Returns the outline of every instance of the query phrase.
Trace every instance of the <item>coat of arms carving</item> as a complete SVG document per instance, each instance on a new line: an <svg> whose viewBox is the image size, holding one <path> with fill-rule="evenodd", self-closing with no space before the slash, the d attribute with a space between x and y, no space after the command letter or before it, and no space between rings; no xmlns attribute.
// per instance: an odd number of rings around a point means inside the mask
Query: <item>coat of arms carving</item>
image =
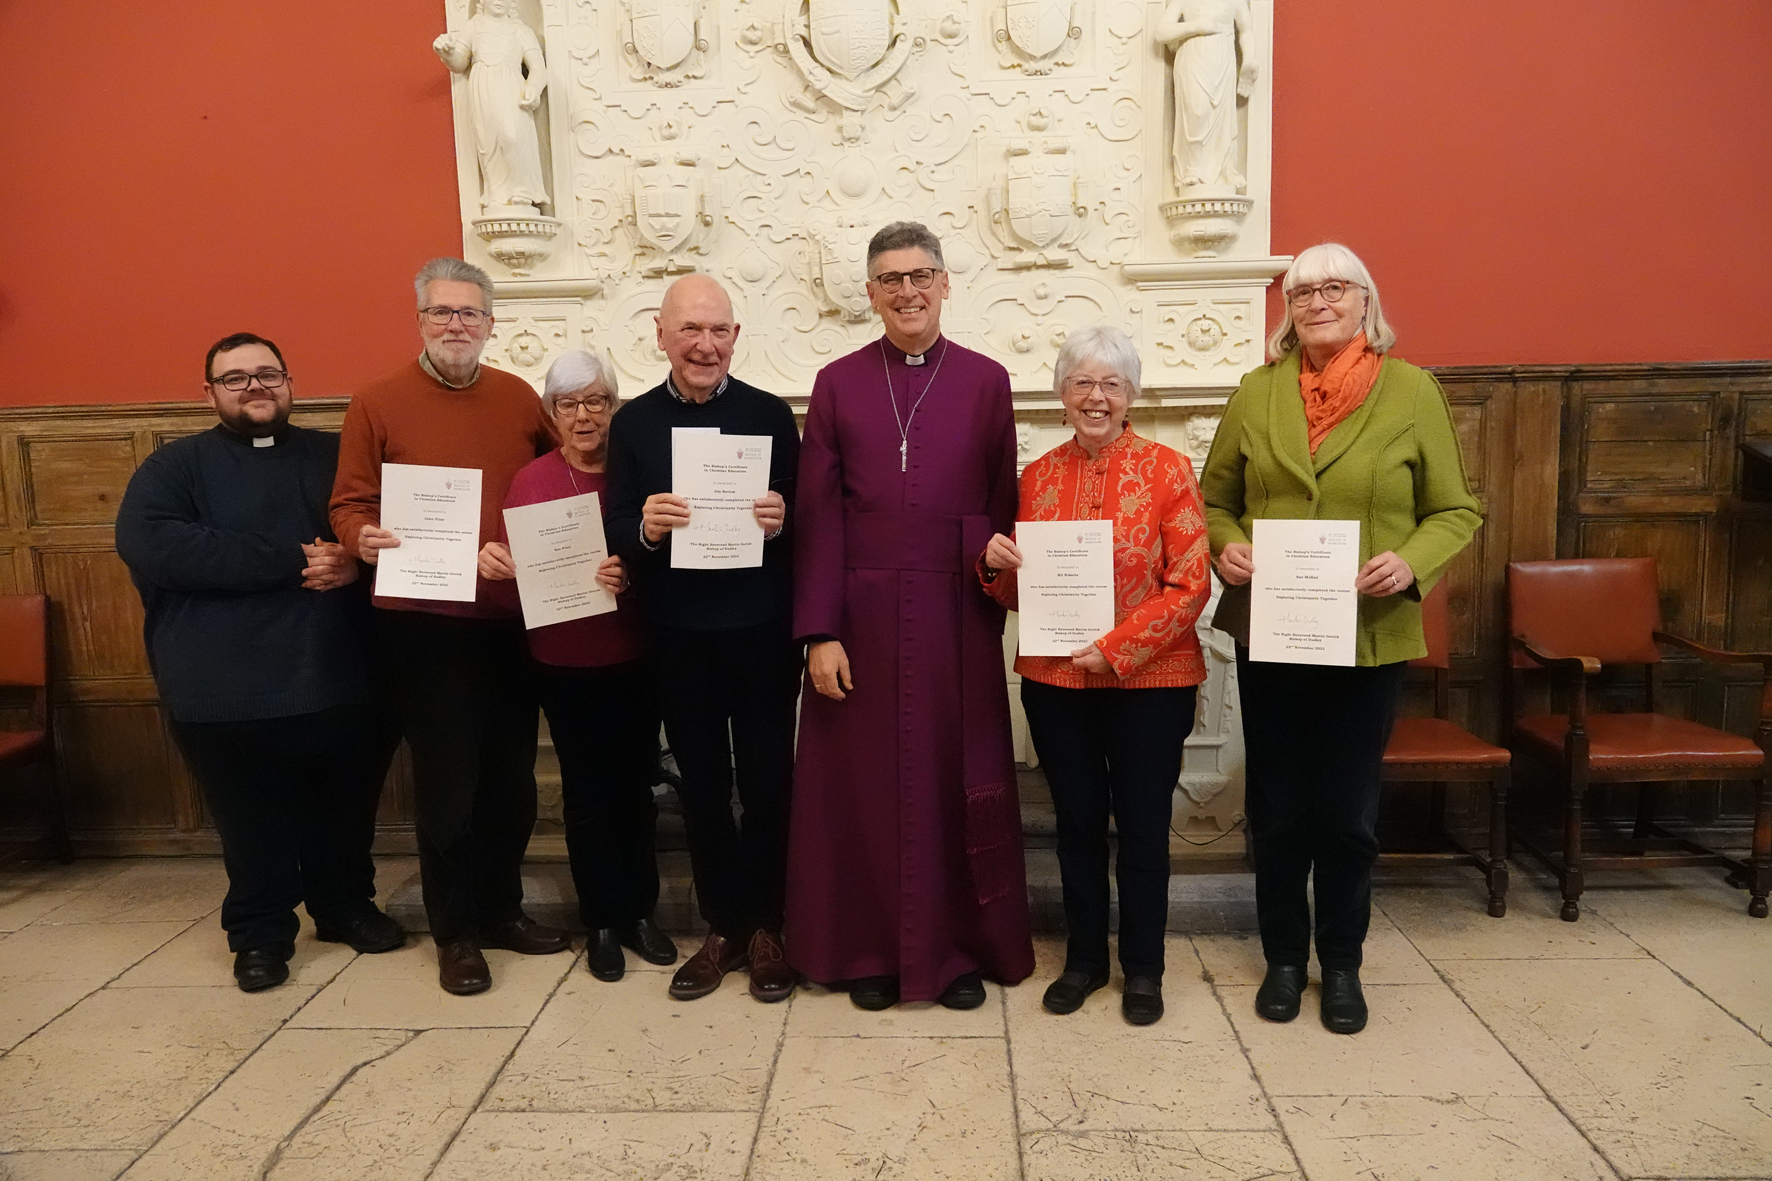
<svg viewBox="0 0 1772 1181"><path fill-rule="evenodd" d="M1077 17L1078 0L1002 0L1002 6L992 11L993 33L1001 65L1006 68L1019 68L1026 74L1041 75L1048 73L1056 66L1074 64L1083 30Z"/></svg>
<svg viewBox="0 0 1772 1181"><path fill-rule="evenodd" d="M687 79L703 77L706 70L705 60L710 43L702 30L701 0L624 0L623 49L633 77L665 87L676 87Z"/></svg>
<svg viewBox="0 0 1772 1181"><path fill-rule="evenodd" d="M847 112L865 111L877 91L883 95L889 109L896 109L915 95L897 76L914 50L922 47L923 39L909 36L895 0L784 0L782 23L785 50L804 80L804 92L789 101L804 110L814 110L818 96L827 97ZM845 123L845 138L858 138L860 130Z"/></svg>
<svg viewBox="0 0 1772 1181"><path fill-rule="evenodd" d="M866 263L867 245L876 227L877 217L828 216L814 221L808 226L810 277L827 313L833 313L850 322L864 321L873 313L866 289L867 274Z"/></svg>
<svg viewBox="0 0 1772 1181"><path fill-rule="evenodd" d="M642 253L640 272L651 277L693 271L699 268L684 256L700 252L714 219L697 152L657 149L638 152L635 157L631 222L637 232Z"/></svg>
<svg viewBox="0 0 1772 1181"><path fill-rule="evenodd" d="M1011 141L1007 149L1009 167L1001 183L989 192L990 224L1004 251L997 264L1000 269L1058 268L1072 265L1068 250L1086 228L1087 208L1083 200L1083 183L1076 174L1075 160L1070 143L1060 137L1034 141Z"/></svg>

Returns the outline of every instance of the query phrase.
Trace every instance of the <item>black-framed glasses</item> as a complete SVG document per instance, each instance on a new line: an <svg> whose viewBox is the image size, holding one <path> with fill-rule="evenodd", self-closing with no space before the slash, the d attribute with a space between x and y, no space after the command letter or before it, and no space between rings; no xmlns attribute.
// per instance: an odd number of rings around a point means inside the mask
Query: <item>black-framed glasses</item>
<svg viewBox="0 0 1772 1181"><path fill-rule="evenodd" d="M1350 288L1365 289L1361 284L1338 280L1331 280L1315 285L1298 287L1287 292L1287 299L1294 308L1308 307L1315 295L1320 293L1327 304L1334 304L1340 302Z"/></svg>
<svg viewBox="0 0 1772 1181"><path fill-rule="evenodd" d="M447 326L454 317L459 317L464 328L473 329L486 324L491 318L490 314L477 308L464 308L456 309L439 305L421 309L420 313L431 324L438 326Z"/></svg>
<svg viewBox="0 0 1772 1181"><path fill-rule="evenodd" d="M232 392L240 392L246 390L255 379L266 390L274 390L283 387L288 381L288 373L279 369L268 369L250 373L234 371L212 378L211 383L222 387Z"/></svg>
<svg viewBox="0 0 1772 1181"><path fill-rule="evenodd" d="M886 292L897 292L907 278L917 290L927 290L932 286L935 276L942 273L942 269L924 267L905 272L886 271L875 275L871 281L877 284Z"/></svg>
<svg viewBox="0 0 1772 1181"><path fill-rule="evenodd" d="M561 417L574 417L581 406L593 414L601 413L609 409L614 403L613 397L601 394L592 394L581 398L563 397L556 399L554 403L554 412Z"/></svg>

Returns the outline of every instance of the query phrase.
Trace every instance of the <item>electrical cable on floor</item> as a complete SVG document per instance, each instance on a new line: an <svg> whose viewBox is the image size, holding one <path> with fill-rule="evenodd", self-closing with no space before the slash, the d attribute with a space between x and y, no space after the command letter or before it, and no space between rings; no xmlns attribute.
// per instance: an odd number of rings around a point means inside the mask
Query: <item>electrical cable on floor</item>
<svg viewBox="0 0 1772 1181"><path fill-rule="evenodd" d="M1239 816L1230 828L1219 834L1205 841L1194 841L1170 825L1171 834L1193 847L1206 847L1235 833L1246 826L1246 816Z"/></svg>

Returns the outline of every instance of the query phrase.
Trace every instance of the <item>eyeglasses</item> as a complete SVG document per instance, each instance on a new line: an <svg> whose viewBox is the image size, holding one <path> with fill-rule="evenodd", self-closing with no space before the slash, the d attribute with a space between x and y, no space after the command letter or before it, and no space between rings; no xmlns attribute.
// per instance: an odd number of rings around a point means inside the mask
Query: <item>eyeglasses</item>
<svg viewBox="0 0 1772 1181"><path fill-rule="evenodd" d="M1294 288L1286 294L1292 307L1300 308L1308 307L1315 295L1320 293L1325 302L1332 304L1339 303L1350 287L1357 287L1364 291L1364 285L1337 280L1331 280L1319 284Z"/></svg>
<svg viewBox="0 0 1772 1181"><path fill-rule="evenodd" d="M907 278L917 290L926 290L930 288L936 275L942 273L942 269L925 267L906 272L882 272L874 276L871 281L887 292L897 292Z"/></svg>
<svg viewBox="0 0 1772 1181"><path fill-rule="evenodd" d="M276 369L268 369L252 373L231 372L212 378L211 384L218 385L232 392L240 392L246 390L255 379L266 390L274 390L283 387L289 378L285 371Z"/></svg>
<svg viewBox="0 0 1772 1181"><path fill-rule="evenodd" d="M733 338L736 333L736 326L728 323L712 324L686 323L677 327L676 334L685 339L699 338L705 334L710 336L717 342L723 343Z"/></svg>
<svg viewBox="0 0 1772 1181"><path fill-rule="evenodd" d="M1087 395L1099 389L1103 396L1111 398L1126 392L1130 387L1130 383L1118 378L1097 379L1086 377L1074 377L1067 380L1066 385L1072 392Z"/></svg>
<svg viewBox="0 0 1772 1181"><path fill-rule="evenodd" d="M463 327L471 330L481 326L491 319L490 313L474 308L455 309L439 305L421 309L420 313L431 325L446 326L454 318L459 316Z"/></svg>
<svg viewBox="0 0 1772 1181"><path fill-rule="evenodd" d="M554 412L561 417L574 417L581 406L593 414L601 413L613 406L613 399L606 395L594 394L580 398L562 397L554 401Z"/></svg>

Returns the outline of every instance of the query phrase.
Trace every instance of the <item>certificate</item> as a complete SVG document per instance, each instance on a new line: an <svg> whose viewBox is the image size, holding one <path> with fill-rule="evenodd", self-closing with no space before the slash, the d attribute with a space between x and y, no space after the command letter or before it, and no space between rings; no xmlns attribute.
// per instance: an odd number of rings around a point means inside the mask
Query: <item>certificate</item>
<svg viewBox="0 0 1772 1181"><path fill-rule="evenodd" d="M616 611L616 597L595 581L597 569L608 556L598 493L594 492L503 510L525 626L530 629Z"/></svg>
<svg viewBox="0 0 1772 1181"><path fill-rule="evenodd" d="M677 429L672 438L672 492L689 500L690 522L671 533L671 567L691 569L724 569L762 566L764 553L764 534L754 515L755 501L767 494L773 437L708 433Z"/></svg>
<svg viewBox="0 0 1772 1181"><path fill-rule="evenodd" d="M1105 520L1017 522L1015 539L1024 561L1017 575L1021 655L1069 657L1074 650L1091 644L1115 627L1113 572L1113 522Z"/></svg>
<svg viewBox="0 0 1772 1181"><path fill-rule="evenodd" d="M401 546L379 550L374 593L385 597L472 602L476 597L477 562L481 501L481 472L477 469L384 463L381 468L381 525L399 537Z"/></svg>
<svg viewBox="0 0 1772 1181"><path fill-rule="evenodd" d="M1259 519L1253 522L1253 561L1249 637L1250 658L1257 661L1354 666L1357 599L1355 584L1360 562L1360 521Z"/></svg>

